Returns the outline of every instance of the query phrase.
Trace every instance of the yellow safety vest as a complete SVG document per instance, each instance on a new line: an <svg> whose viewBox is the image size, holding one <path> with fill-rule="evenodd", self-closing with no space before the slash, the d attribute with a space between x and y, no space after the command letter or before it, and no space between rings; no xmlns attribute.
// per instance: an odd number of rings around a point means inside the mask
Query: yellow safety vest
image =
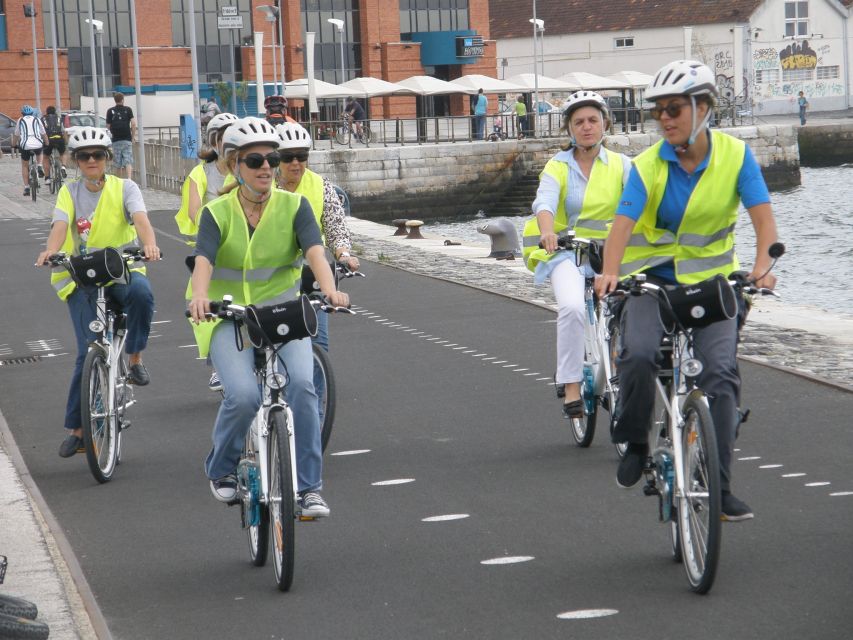
<svg viewBox="0 0 853 640"><path fill-rule="evenodd" d="M324 192L323 177L307 168L300 182L294 192L305 196L309 201L319 228L323 237L323 242L325 246L325 232L322 222L322 216L324 208Z"/></svg>
<svg viewBox="0 0 853 640"><path fill-rule="evenodd" d="M607 163L602 162L599 157L595 160L584 195L581 212L575 224L574 229L578 237L602 240L607 238L623 187L624 170L621 154L605 149L607 156ZM554 230L557 235L564 235L568 227L568 220L565 204L569 175L568 163L551 158L546 165L540 176L546 174L555 179L560 186L560 191L554 225ZM538 247L541 235L535 215L527 221L523 230L523 242L522 255L528 270L535 271L537 263L547 261L553 258L555 254L548 254L545 250Z"/></svg>
<svg viewBox="0 0 853 640"><path fill-rule="evenodd" d="M236 304L274 305L291 300L297 295L301 275L302 253L298 245L294 226L296 214L302 201L302 196L277 189L273 190L260 221L250 238L246 219L238 199L238 190L236 189L206 205L221 232L220 243L208 290L210 300L221 300L224 295L230 294ZM201 357L208 356L212 332L219 320L192 325ZM187 298L192 296L191 284L187 289Z"/></svg>
<svg viewBox="0 0 853 640"><path fill-rule="evenodd" d="M662 140L635 158L634 162L648 195L645 207L633 230L624 254L620 270L622 276L633 274L674 260L676 281L683 284L695 284L719 274L727 276L740 267L735 251L735 227L738 215L739 196L737 190L737 181L745 156L745 143L741 140L714 130L711 134L711 152L708 164L689 198L677 235L657 227L657 212L664 195L669 174L669 162L659 157Z"/></svg>
<svg viewBox="0 0 853 640"><path fill-rule="evenodd" d="M104 186L95 209L86 245L89 253L112 246L120 251L126 248L137 246L137 229L126 220L123 193L124 180L112 175L106 175ZM86 188L82 180L76 180L64 184L57 197L56 208L68 214L68 226L66 237L60 250L68 255L79 255L79 238L77 230L75 201L80 189ZM53 267L51 275L51 283L61 300L66 300L76 287L67 270L61 267ZM137 266L130 270L145 274L145 266Z"/></svg>
<svg viewBox="0 0 853 640"><path fill-rule="evenodd" d="M207 175L205 171L205 163L199 163L192 170L184 181L182 188L182 197L181 206L175 217L176 222L185 242L190 246L194 246L198 231L198 213L195 222L189 216L189 200L191 184L191 180L196 186L198 196L202 205L210 201L207 196ZM236 180L230 172L225 178L224 187L228 186Z"/></svg>

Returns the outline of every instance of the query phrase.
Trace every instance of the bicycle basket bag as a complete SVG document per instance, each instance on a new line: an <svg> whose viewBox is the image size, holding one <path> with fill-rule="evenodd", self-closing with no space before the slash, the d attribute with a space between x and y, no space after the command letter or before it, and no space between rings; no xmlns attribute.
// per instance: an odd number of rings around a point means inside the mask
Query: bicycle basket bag
<svg viewBox="0 0 853 640"><path fill-rule="evenodd" d="M738 308L735 292L722 275L718 275L713 278L694 285L665 286L659 299L661 320L668 330L673 330L676 322L685 328L703 327L718 321L735 318Z"/></svg>
<svg viewBox="0 0 853 640"><path fill-rule="evenodd" d="M276 344L280 344L316 335L318 322L316 314L307 296L301 294L299 297L282 304L264 307L248 306L246 310L247 320L246 324L250 340L254 347L259 348L265 346L267 341Z"/></svg>
<svg viewBox="0 0 853 640"><path fill-rule="evenodd" d="M122 256L116 248L109 248L95 251L89 254L74 256L70 258L71 267L75 277L83 286L104 286L111 282L118 280L126 276L126 265Z"/></svg>

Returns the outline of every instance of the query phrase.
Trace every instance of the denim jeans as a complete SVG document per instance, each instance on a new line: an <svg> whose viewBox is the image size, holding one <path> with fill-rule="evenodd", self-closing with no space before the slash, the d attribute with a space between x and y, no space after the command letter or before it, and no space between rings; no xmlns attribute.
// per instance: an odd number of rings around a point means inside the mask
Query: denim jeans
<svg viewBox="0 0 853 640"><path fill-rule="evenodd" d="M318 322L317 335L312 340L313 343L321 347L327 354L329 351L329 340L328 336L329 316L327 313L321 311L317 313ZM321 399L325 396L325 381L323 376L318 367L314 367L314 384L318 399L318 405L319 423L322 428L325 413L324 408L324 404Z"/></svg>
<svg viewBox="0 0 853 640"><path fill-rule="evenodd" d="M473 140L483 140L485 136L486 115L474 115L474 131Z"/></svg>
<svg viewBox="0 0 853 640"><path fill-rule="evenodd" d="M82 427L81 408L81 380L83 364L87 353L89 343L95 340L95 334L87 327L96 315L97 288L87 287L82 289L78 287L67 299L68 307L75 333L77 345L77 356L68 395L64 428L75 429ZM125 345L125 353L138 353L146 348L154 311L154 300L149 280L143 274L133 273L130 284L115 284L105 289L107 298L120 304L127 315L127 335Z"/></svg>
<svg viewBox="0 0 853 640"><path fill-rule="evenodd" d="M233 322L221 322L214 330L210 347L211 358L222 383L224 397L213 428L213 447L205 462L205 469L209 479L216 479L235 472L240 458L246 434L261 405L262 396L254 374L254 353L248 340L244 341L245 348L239 352L235 341ZM289 378L286 394L287 401L293 411L294 419L298 491L318 489L322 488L322 454L316 395L313 383L313 360L310 340L306 338L288 343L280 349L279 356L286 367Z"/></svg>

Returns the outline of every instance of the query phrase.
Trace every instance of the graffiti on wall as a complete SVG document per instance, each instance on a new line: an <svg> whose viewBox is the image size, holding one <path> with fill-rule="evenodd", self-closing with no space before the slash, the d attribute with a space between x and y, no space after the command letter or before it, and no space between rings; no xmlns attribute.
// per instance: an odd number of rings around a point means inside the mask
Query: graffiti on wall
<svg viewBox="0 0 853 640"><path fill-rule="evenodd" d="M778 68L779 62L779 53L774 47L768 47L767 48L757 49L753 51L753 68L756 70L761 70L774 69Z"/></svg>
<svg viewBox="0 0 853 640"><path fill-rule="evenodd" d="M773 83L760 85L759 99L788 98L792 99L798 95L799 91L803 91L807 98L813 98L843 96L844 92L843 86L840 82L832 81L820 81L813 83L809 82L807 83L800 82L790 83Z"/></svg>
<svg viewBox="0 0 853 640"><path fill-rule="evenodd" d="M714 56L714 70L717 75L721 74L726 75L724 72L733 70L733 61L731 53L729 50L722 50L716 52Z"/></svg>
<svg viewBox="0 0 853 640"><path fill-rule="evenodd" d="M802 69L815 69L818 60L817 53L809 47L808 41L804 40L800 43L796 42L789 45L779 53L781 65L783 70Z"/></svg>

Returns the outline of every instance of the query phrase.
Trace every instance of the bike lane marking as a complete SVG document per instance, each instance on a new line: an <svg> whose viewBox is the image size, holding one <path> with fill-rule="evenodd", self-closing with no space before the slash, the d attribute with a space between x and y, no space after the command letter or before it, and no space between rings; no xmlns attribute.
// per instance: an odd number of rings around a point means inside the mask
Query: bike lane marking
<svg viewBox="0 0 853 640"><path fill-rule="evenodd" d="M513 564L527 562L534 560L534 556L502 556L499 557L483 560L479 563L485 565L500 565Z"/></svg>
<svg viewBox="0 0 853 640"><path fill-rule="evenodd" d="M388 486L404 484L415 482L415 478L400 478L398 479L393 479L374 482L370 484L373 486Z"/></svg>
<svg viewBox="0 0 853 640"><path fill-rule="evenodd" d="M360 449L356 450L352 450L335 452L329 455L336 456L341 456L356 455L368 453L372 450L369 449Z"/></svg>
<svg viewBox="0 0 853 640"><path fill-rule="evenodd" d="M422 518L421 522L442 522L465 519L470 517L469 514L459 513L461 514L447 514L443 515L433 516Z"/></svg>

